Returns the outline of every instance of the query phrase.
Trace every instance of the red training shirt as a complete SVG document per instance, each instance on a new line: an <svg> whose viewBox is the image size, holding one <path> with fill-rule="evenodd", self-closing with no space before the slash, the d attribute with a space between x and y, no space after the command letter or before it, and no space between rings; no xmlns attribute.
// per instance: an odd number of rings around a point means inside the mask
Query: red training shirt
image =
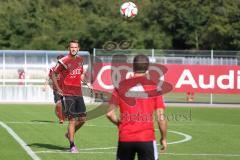
<svg viewBox="0 0 240 160"><path fill-rule="evenodd" d="M60 74L60 80L63 93L64 96L82 96L81 85L81 76L83 73L83 58L79 56L78 55L74 57L69 54L59 60L57 65L54 70L55 73Z"/></svg>
<svg viewBox="0 0 240 160"><path fill-rule="evenodd" d="M51 85L53 90L56 90L56 87L52 81L52 77L54 72L55 66L51 68L50 68L48 76L49 76L49 81L50 79L49 85ZM59 74L57 74L57 79L56 77L57 81L57 82L60 88L62 88L61 85L61 79Z"/></svg>
<svg viewBox="0 0 240 160"><path fill-rule="evenodd" d="M115 89L113 93L112 97L110 101L110 104L118 105L120 108L120 123L118 127L119 131L119 142L144 142L151 141L155 140L154 119L154 111L159 108L165 109L165 107L161 93L154 91L157 91L156 85L153 83L147 83L150 82L143 77L136 79L132 78L125 80L119 84L119 89ZM129 99L123 97L125 96L132 97ZM145 81L141 84L142 80ZM135 85L130 84L133 82ZM121 92L125 90L125 93ZM131 103L133 99L134 103Z"/></svg>

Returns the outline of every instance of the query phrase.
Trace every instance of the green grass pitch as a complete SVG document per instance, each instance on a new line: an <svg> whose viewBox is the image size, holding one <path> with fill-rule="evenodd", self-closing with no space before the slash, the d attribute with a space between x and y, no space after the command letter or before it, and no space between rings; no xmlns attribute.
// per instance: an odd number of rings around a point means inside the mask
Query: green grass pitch
<svg viewBox="0 0 240 160"><path fill-rule="evenodd" d="M0 120L14 131L40 159L45 160L114 160L115 156L117 140L117 129L103 116L88 121L80 130L76 136L76 144L80 150L80 154L72 154L68 152L68 142L64 136L68 124L59 125L53 111L54 109L53 105L40 105L28 104L20 105L0 104ZM218 108L214 107L168 107L166 111L166 117L168 120L168 140L169 144L167 152L160 155L160 160L235 160L240 159L240 140L239 136L240 130L240 109L236 108ZM0 126L0 160L27 160L31 158L15 139L8 133L6 129ZM159 131L156 129L157 141L159 140ZM95 106L87 106L90 111ZM186 140L186 136L191 137L191 139Z"/></svg>

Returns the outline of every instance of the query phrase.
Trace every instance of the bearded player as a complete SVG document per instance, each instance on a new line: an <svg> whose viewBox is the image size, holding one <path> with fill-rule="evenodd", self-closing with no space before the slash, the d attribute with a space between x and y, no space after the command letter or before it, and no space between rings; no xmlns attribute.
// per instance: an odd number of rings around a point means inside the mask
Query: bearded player
<svg viewBox="0 0 240 160"><path fill-rule="evenodd" d="M60 74L62 88L61 86L60 88L57 82L56 76L53 76L53 81L56 86L58 93L63 96L63 109L65 117L66 118L67 118L69 122L68 126L68 130L65 136L68 138L70 145L70 152L73 153L78 153L77 147L75 146L74 139L75 134L82 126L85 122L86 118L86 109L84 101L82 94L81 85L81 81L85 81L85 73L83 69L83 58L77 54L80 49L80 48L79 44L77 40L72 40L69 44L69 54L59 60L57 65L54 70L55 75Z"/></svg>

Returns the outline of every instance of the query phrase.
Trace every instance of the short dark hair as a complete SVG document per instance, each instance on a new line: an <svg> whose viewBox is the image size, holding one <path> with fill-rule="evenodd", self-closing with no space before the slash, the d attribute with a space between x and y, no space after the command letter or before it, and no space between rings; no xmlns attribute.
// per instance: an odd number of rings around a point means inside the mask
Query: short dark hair
<svg viewBox="0 0 240 160"><path fill-rule="evenodd" d="M144 73L148 70L149 64L149 59L146 55L140 54L138 56L137 54L134 58L133 63L133 71L136 73Z"/></svg>
<svg viewBox="0 0 240 160"><path fill-rule="evenodd" d="M80 46L79 41L76 39L74 39L72 40L69 41L69 46L70 48L70 44L73 43L77 43L80 48Z"/></svg>

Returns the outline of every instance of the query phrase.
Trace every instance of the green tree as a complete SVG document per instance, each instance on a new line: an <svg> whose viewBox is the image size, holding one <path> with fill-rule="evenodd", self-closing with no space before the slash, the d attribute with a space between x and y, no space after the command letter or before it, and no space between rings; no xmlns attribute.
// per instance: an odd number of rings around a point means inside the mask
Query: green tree
<svg viewBox="0 0 240 160"><path fill-rule="evenodd" d="M119 10L122 0L31 0L2 0L0 3L0 49L36 49L61 50L66 49L67 42L71 39L79 39L83 50L88 50L92 48L101 48L108 41L114 41L119 42L123 40L133 41L133 48L137 48L178 49L206 49L229 50L240 50L240 0L218 0L214 1L210 0L134 0L138 5L139 13L133 20L127 20L120 16Z"/></svg>

